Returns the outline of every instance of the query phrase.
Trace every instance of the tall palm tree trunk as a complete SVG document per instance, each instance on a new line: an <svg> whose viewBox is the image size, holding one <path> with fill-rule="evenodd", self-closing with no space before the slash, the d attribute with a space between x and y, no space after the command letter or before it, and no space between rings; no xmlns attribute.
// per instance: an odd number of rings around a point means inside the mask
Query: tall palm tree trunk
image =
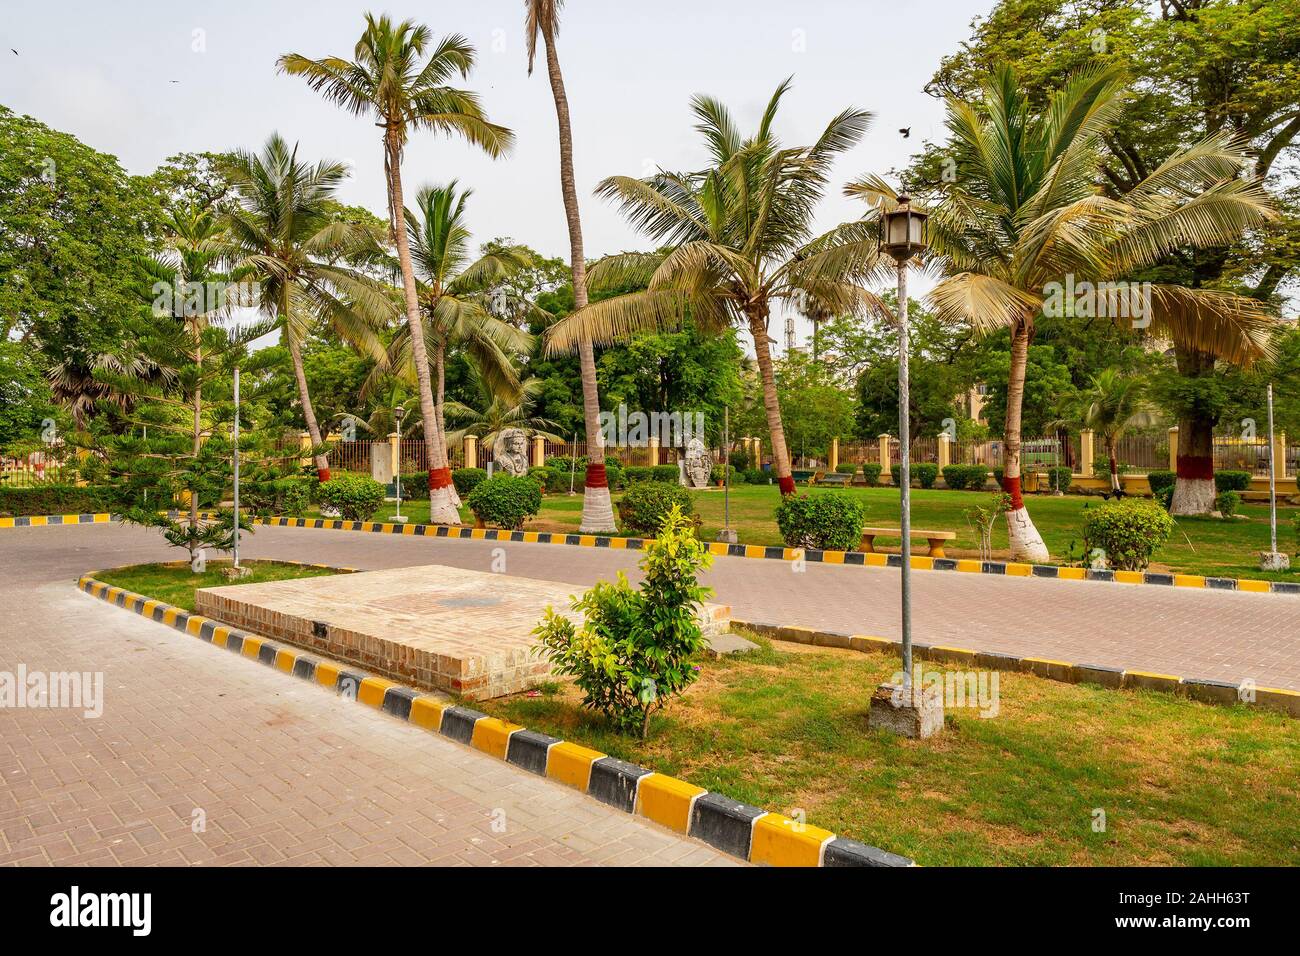
<svg viewBox="0 0 1300 956"><path fill-rule="evenodd" d="M446 344L444 339L440 338L435 347L436 388L435 405L439 441L446 447L446 428L444 407L445 403L445 366ZM454 507L458 509L462 503L453 481L449 488L449 493ZM474 467L476 463L466 461L464 467Z"/></svg>
<svg viewBox="0 0 1300 956"><path fill-rule="evenodd" d="M312 445L318 448L322 443L322 437L309 392L300 344L295 337L286 331L286 341L290 355L304 419ZM314 463L317 469L319 482L324 483L330 480L331 475L327 456L322 454L314 456Z"/></svg>
<svg viewBox="0 0 1300 956"><path fill-rule="evenodd" d="M1213 458L1213 419L1191 407L1180 416L1176 465L1176 481L1169 512L1176 515L1207 514L1213 510L1216 493ZM1190 380L1204 377L1213 373L1215 358L1208 353L1179 348L1176 352L1177 369L1180 375Z"/></svg>
<svg viewBox="0 0 1300 956"><path fill-rule="evenodd" d="M439 431L427 351L407 233L404 220L404 201L400 169L401 151L396 129L390 126L385 136L392 219L402 277L407 319L418 386L424 436L429 463L428 484L430 503L430 521L436 524L459 525L460 520L449 491L452 486L445 448Z"/></svg>
<svg viewBox="0 0 1300 956"><path fill-rule="evenodd" d="M593 345L589 337L584 336L579 344L579 355L588 461L584 485L583 513L579 531L586 533L612 532L616 530L604 461L605 456L599 416L600 410ZM576 312L588 304L584 249L573 162L572 133L567 97L551 28L543 31L549 81L556 107L560 156L561 183L571 248L571 267Z"/></svg>
<svg viewBox="0 0 1300 956"><path fill-rule="evenodd" d="M192 452L196 462L201 452L202 442L201 410L202 402L202 385L200 381L196 383L193 395L193 435ZM189 495L189 525L192 536L197 532L199 503L195 489L191 487L188 491ZM196 362L199 366L201 375L202 363L202 349L198 348L196 352ZM190 556L192 566L195 557L193 539L191 537Z"/></svg>
<svg viewBox="0 0 1300 956"><path fill-rule="evenodd" d="M795 487L791 471L790 459L784 432L774 374L767 328L767 309L749 311L748 318L759 370L765 409L773 452L773 465L777 474L781 495L795 494Z"/></svg>
<svg viewBox="0 0 1300 956"><path fill-rule="evenodd" d="M1010 509L1006 515L1011 559L1041 563L1050 560L1050 554L1027 511L1022 494L1021 465L1021 436L1022 411L1029 345L1033 327L1027 322L1020 322L1013 328L1004 439L1005 447L1004 457L1003 488L1011 499Z"/></svg>

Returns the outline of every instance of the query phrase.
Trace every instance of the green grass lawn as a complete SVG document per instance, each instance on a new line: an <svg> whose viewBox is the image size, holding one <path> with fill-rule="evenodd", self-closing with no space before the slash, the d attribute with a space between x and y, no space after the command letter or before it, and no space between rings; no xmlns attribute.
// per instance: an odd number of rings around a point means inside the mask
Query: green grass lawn
<svg viewBox="0 0 1300 956"><path fill-rule="evenodd" d="M1269 546L1268 506L1248 503L1240 508L1244 518L1226 520L1206 517L1179 518L1172 538L1156 556L1152 569L1211 576L1300 580L1297 572L1260 572L1256 554ZM912 495L912 523L917 528L951 530L959 536L947 550L948 556L965 557L978 555L978 536L963 514L974 505L991 501L990 493L914 489ZM1055 561L1067 564L1072 546L1076 562L1082 555L1081 515L1084 509L1102 504L1100 497L1032 495L1027 498L1027 506ZM776 486L741 485L732 489L730 497L730 525L738 531L741 543L761 545L782 544L773 514L780 498ZM581 520L581 495L550 494L545 497L541 514L525 526L530 530L577 532ZM898 491L891 487L838 490L800 489L800 493L837 493L853 495L865 504L869 526L898 526ZM703 520L702 535L712 541L723 524L724 496L721 488L695 492L696 506ZM1294 507L1279 508L1279 548L1295 551ZM418 500L404 503L401 511L413 522L428 521L428 502ZM1006 524L1000 521L993 534L995 557L1006 557ZM374 520L390 520L394 508L385 504ZM472 513L462 507L462 521L473 523Z"/></svg>
<svg viewBox="0 0 1300 956"><path fill-rule="evenodd" d="M805 814L808 822L932 865L1300 865L1300 777L1300 721L1270 712L1200 704L1153 692L1113 691L1010 673L999 675L999 714L985 720L973 710L950 711L944 734L928 741L907 741L866 729L866 704L873 687L892 676L898 663L889 656L776 643L754 636L761 649L747 656L699 661L700 677L684 697L653 718L648 742L612 732L603 718L579 707L579 695L569 683L547 682L540 693L473 703L474 707L774 811ZM216 569L194 576L188 569L154 564L100 574L106 582L192 609L194 588L228 583ZM321 575L322 569L252 561L256 581ZM1106 813L1106 831L1092 831L1096 809Z"/></svg>
<svg viewBox="0 0 1300 956"><path fill-rule="evenodd" d="M194 590L201 588L321 576L337 573L330 570L280 562L259 560L240 562L252 572L249 576L233 581L222 576L221 569L230 567L230 562L209 562L206 571L196 574L186 566L179 567L165 564L146 564L97 573L96 578L110 585L129 590L192 611L194 607Z"/></svg>

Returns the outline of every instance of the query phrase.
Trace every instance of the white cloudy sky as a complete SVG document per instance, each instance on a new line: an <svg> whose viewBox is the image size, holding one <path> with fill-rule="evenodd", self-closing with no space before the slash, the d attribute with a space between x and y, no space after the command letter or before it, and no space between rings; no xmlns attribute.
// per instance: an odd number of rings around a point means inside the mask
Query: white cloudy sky
<svg viewBox="0 0 1300 956"><path fill-rule="evenodd" d="M258 146L272 130L300 143L303 155L347 160L355 170L340 198L382 212L385 200L377 129L323 101L299 79L276 74L275 60L285 52L350 55L367 9L425 21L437 35L461 31L478 48L479 64L467 84L481 93L490 118L515 130L518 145L509 157L495 162L457 142L417 133L403 163L407 189L455 178L475 190L469 213L477 241L505 235L566 259L568 248L558 184L555 119L544 67L527 76L522 0L401 0L385 6L335 0L79 0L4 0L0 31L0 102L116 156L131 173L147 173L171 153ZM611 208L590 196L603 176L698 167L703 157L687 104L692 93L708 92L732 106L745 129L751 128L776 83L792 74L795 86L786 99L778 133L789 143L808 143L837 111L852 104L877 114L872 130L838 165L834 189L821 207L820 227L857 217L861 207L837 195L839 184L864 172L901 167L919 141L941 136L942 107L922 90L942 57L969 35L970 20L991 8L992 0L567 0L559 43L574 118L576 163L588 257L646 245ZM911 141L896 130L912 128Z"/></svg>

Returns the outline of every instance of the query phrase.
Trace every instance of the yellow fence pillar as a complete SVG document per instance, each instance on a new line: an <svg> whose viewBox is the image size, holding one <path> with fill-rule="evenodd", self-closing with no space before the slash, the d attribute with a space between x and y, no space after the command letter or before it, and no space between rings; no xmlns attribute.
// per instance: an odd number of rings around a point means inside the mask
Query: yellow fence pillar
<svg viewBox="0 0 1300 956"><path fill-rule="evenodd" d="M1082 429L1080 433L1080 452L1079 473L1084 478L1094 477L1095 443L1095 432L1091 429Z"/></svg>
<svg viewBox="0 0 1300 956"><path fill-rule="evenodd" d="M463 448L464 456L464 467L478 467L477 442L477 437L472 435L466 435L464 438Z"/></svg>
<svg viewBox="0 0 1300 956"><path fill-rule="evenodd" d="M833 472L837 469L839 462L839 438L836 437L832 439L830 450L829 461L829 470Z"/></svg>
<svg viewBox="0 0 1300 956"><path fill-rule="evenodd" d="M310 450L312 446L311 438L308 432L304 431L300 433L300 451L301 455L299 464L303 467L309 467L311 464Z"/></svg>
<svg viewBox="0 0 1300 956"><path fill-rule="evenodd" d="M545 440L540 436L534 436L533 441L533 467L539 467L545 464Z"/></svg>
<svg viewBox="0 0 1300 956"><path fill-rule="evenodd" d="M1177 465L1179 430L1178 426L1173 426L1168 431L1169 461L1169 470L1176 473L1177 469Z"/></svg>
<svg viewBox="0 0 1300 956"><path fill-rule="evenodd" d="M653 467L659 465L659 439L657 435L648 438L648 464Z"/></svg>
<svg viewBox="0 0 1300 956"><path fill-rule="evenodd" d="M400 433L394 432L389 434L388 438L390 447L390 463L392 474L395 476L400 475L401 463Z"/></svg>
<svg viewBox="0 0 1300 956"><path fill-rule="evenodd" d="M942 432L938 437L937 451L938 459L938 466L940 471L951 463L951 440L947 432Z"/></svg>
<svg viewBox="0 0 1300 956"><path fill-rule="evenodd" d="M1286 457L1287 445L1285 432L1275 432L1272 452L1273 472L1276 481L1280 482L1286 478Z"/></svg>
<svg viewBox="0 0 1300 956"><path fill-rule="evenodd" d="M892 436L886 433L878 436L879 448L879 454L882 479L890 475L891 464L890 455Z"/></svg>

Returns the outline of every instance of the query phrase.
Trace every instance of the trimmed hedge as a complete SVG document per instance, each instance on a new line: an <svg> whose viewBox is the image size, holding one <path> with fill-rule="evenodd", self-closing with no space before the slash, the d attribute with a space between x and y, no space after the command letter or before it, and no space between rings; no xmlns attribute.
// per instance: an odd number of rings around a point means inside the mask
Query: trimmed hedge
<svg viewBox="0 0 1300 956"><path fill-rule="evenodd" d="M542 502L542 487L531 475L515 476L502 474L488 478L478 483L465 499L466 504L479 520L509 530L518 530L527 518L539 514Z"/></svg>
<svg viewBox="0 0 1300 956"><path fill-rule="evenodd" d="M916 481L921 488L927 489L932 488L938 476L939 471L937 465L932 463L913 462L910 469L912 480ZM900 484L901 464L896 463L891 465L891 474L893 482L896 486Z"/></svg>
<svg viewBox="0 0 1300 956"><path fill-rule="evenodd" d="M453 484L459 496L463 499L471 493L478 484L487 479L488 475L485 469L474 467L467 467L454 470L451 475Z"/></svg>
<svg viewBox="0 0 1300 956"><path fill-rule="evenodd" d="M674 505L680 508L683 515L693 519L695 515L693 498L684 487L674 482L649 480L633 483L620 499L618 505L619 516L624 530L647 535L657 535Z"/></svg>
<svg viewBox="0 0 1300 956"><path fill-rule="evenodd" d="M986 465L972 465L953 464L945 466L942 470L943 477L947 488L955 490L982 490L987 480L989 470Z"/></svg>
<svg viewBox="0 0 1300 956"><path fill-rule="evenodd" d="M1246 491L1249 487L1252 475L1247 471L1226 470L1215 472L1214 479L1217 492L1234 491Z"/></svg>
<svg viewBox="0 0 1300 956"><path fill-rule="evenodd" d="M337 509L345 520L368 521L383 503L385 495L384 486L367 475L343 472L336 475L329 481L320 485L319 496L322 503Z"/></svg>
<svg viewBox="0 0 1300 956"><path fill-rule="evenodd" d="M1176 483L1176 476L1175 472L1167 470L1149 471L1147 477L1149 485L1154 497L1160 500L1162 492L1167 490L1171 492Z"/></svg>
<svg viewBox="0 0 1300 956"><path fill-rule="evenodd" d="M851 463L843 463L836 466L835 471L838 473L853 475L858 471L858 465Z"/></svg>
<svg viewBox="0 0 1300 956"><path fill-rule="evenodd" d="M879 485L879 479L882 472L882 465L879 463L868 463L864 462L861 467L868 486L875 487Z"/></svg>
<svg viewBox="0 0 1300 956"><path fill-rule="evenodd" d="M830 492L816 495L784 495L775 513L779 529L787 546L792 547L847 551L858 548L866 518L865 507L856 497L842 493Z"/></svg>
<svg viewBox="0 0 1300 956"><path fill-rule="evenodd" d="M241 508L245 507L259 516L279 515L302 516L318 493L318 480L313 477L286 477L270 480L241 483Z"/></svg>
<svg viewBox="0 0 1300 956"><path fill-rule="evenodd" d="M78 486L52 483L29 487L13 488L0 485L0 514L7 516L22 516L56 514L77 514L113 511L116 506L116 498L111 488L95 486Z"/></svg>
<svg viewBox="0 0 1300 956"><path fill-rule="evenodd" d="M757 485L767 485L772 483L770 474L760 469L748 469L742 473L745 483Z"/></svg>
<svg viewBox="0 0 1300 956"><path fill-rule="evenodd" d="M1226 518L1232 518L1237 512L1242 500L1241 494L1233 490L1221 491L1216 497L1214 507Z"/></svg>
<svg viewBox="0 0 1300 956"><path fill-rule="evenodd" d="M1154 503L1143 500L1125 499L1085 510L1083 516L1083 539L1085 554L1100 548L1112 569L1140 571L1146 569L1154 553L1170 536L1174 528L1174 521L1165 509Z"/></svg>
<svg viewBox="0 0 1300 956"><path fill-rule="evenodd" d="M1056 466L1046 469L1048 491L1058 491L1067 492L1071 486L1073 474L1072 469L1067 466Z"/></svg>
<svg viewBox="0 0 1300 956"><path fill-rule="evenodd" d="M656 465L651 467L652 474L652 478L657 481L667 481L678 482L680 477L680 471L677 464L666 464L664 465Z"/></svg>

